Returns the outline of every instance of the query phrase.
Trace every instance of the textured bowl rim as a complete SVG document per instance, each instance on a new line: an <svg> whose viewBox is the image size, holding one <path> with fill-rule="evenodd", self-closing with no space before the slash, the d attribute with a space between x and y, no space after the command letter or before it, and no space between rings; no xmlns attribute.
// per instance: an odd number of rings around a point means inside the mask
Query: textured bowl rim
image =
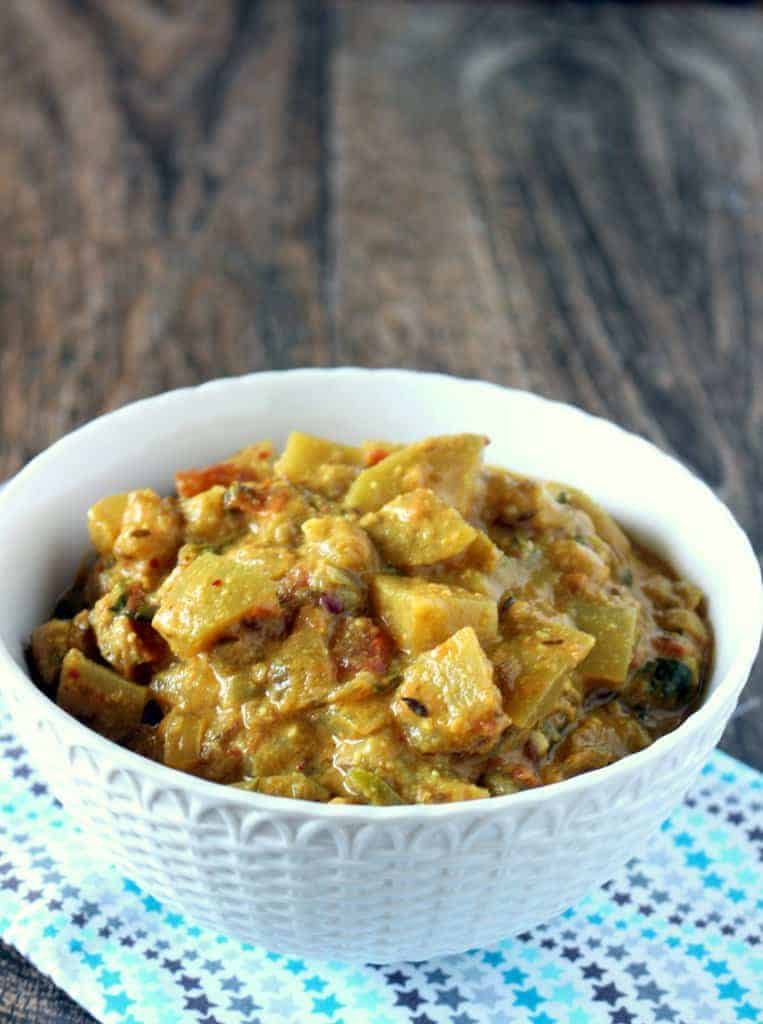
<svg viewBox="0 0 763 1024"><path fill-rule="evenodd" d="M334 368L306 368L266 371L226 377L146 397L99 416L63 436L29 462L5 486L0 497L0 524L18 490L55 465L58 458L76 447L81 439L100 431L106 422L114 423L198 394L242 387L286 376L320 378L346 376L416 379L500 392L583 420L594 421L596 429L631 445L640 446L670 465L670 471L693 483L720 513L745 558L746 583L752 603L747 630L725 674L699 708L674 731L659 738L647 748L604 767L566 780L500 797L443 804L408 804L391 807L325 804L249 792L199 778L152 761L109 740L79 722L50 700L33 682L0 638L0 688L12 677L22 688L23 696L68 733L72 742L102 756L111 768L126 767L167 789L178 789L239 809L333 820L344 819L360 825L384 822L466 818L521 810L559 798L581 796L606 780L636 772L697 733L717 714L732 695L741 675L746 675L755 659L763 626L763 586L759 564L748 537L729 510L709 486L672 455L643 438L606 419L587 412L574 405L551 399L523 389L506 387L476 378L394 368L376 369L346 365Z"/></svg>

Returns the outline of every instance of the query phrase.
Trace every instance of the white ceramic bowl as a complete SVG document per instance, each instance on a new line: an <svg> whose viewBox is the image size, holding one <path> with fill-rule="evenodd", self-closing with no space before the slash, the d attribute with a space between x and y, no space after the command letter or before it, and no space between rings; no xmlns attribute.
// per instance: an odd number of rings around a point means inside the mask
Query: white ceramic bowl
<svg viewBox="0 0 763 1024"><path fill-rule="evenodd" d="M427 957L487 944L531 926L571 905L640 850L685 792L724 728L750 671L760 637L762 609L760 570L746 537L711 491L677 462L643 440L577 409L488 384L427 374L346 369L259 374L161 395L102 417L61 440L23 469L0 498L0 574L4 587L0 651L0 679L18 730L40 771L94 844L146 889L215 929L287 954L379 962ZM270 438L280 445L293 427L343 440L370 438L411 439L443 432L478 431L491 436L490 461L530 474L567 481L588 491L632 530L659 549L707 594L717 642L714 670L705 703L685 724L638 755L560 784L501 798L450 805L379 808L320 805L242 792L178 773L118 747L71 719L34 687L25 669L23 648L33 626L46 618L86 547L85 510L105 493L145 485L167 490L174 469L206 464L255 439Z"/></svg>

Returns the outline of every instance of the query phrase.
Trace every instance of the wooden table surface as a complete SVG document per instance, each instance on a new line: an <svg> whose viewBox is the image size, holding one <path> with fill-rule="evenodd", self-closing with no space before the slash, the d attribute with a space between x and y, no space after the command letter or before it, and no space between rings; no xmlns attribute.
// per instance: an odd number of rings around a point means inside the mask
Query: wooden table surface
<svg viewBox="0 0 763 1024"><path fill-rule="evenodd" d="M441 370L528 388L611 418L678 454L728 502L760 550L763 527L763 18L752 10L555 8L265 0L6 0L0 6L0 477L10 474L70 427L135 398L216 376L260 369L350 363ZM26 1024L91 1020L14 954L0 946L0 1020ZM725 749L761 767L763 679L759 668L722 743Z"/></svg>

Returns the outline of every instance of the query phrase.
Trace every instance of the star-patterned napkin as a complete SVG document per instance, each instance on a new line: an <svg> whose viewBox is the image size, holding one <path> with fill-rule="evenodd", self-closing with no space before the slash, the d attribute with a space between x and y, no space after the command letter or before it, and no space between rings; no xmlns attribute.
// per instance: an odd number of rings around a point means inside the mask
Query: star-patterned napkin
<svg viewBox="0 0 763 1024"><path fill-rule="evenodd" d="M493 947L431 961L356 968L337 962L306 962L236 942L198 926L104 864L100 866L80 855L84 838L35 773L0 704L0 934L100 1021L124 1024L463 1024L731 1024L738 1021L763 1022L763 892L760 863L763 856L763 776L718 752L712 754L699 783L640 860L629 863L616 878L555 919Z"/></svg>

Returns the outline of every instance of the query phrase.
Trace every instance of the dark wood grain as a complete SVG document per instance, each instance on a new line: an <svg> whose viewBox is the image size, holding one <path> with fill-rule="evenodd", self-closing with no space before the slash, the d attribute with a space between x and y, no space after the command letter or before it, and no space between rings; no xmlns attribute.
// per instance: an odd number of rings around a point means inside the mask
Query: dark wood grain
<svg viewBox="0 0 763 1024"><path fill-rule="evenodd" d="M12 1024L94 1024L94 1019L73 1002L49 979L35 970L11 947L0 941L0 1021Z"/></svg>
<svg viewBox="0 0 763 1024"><path fill-rule="evenodd" d="M763 382L763 18L743 10L505 7L475 4L323 3L307 0L8 0L0 6L0 475L7 476L65 431L102 411L164 389L247 370L350 362L438 369L533 389L609 417L679 455L727 500L760 551L763 540ZM0 946L0 1022L89 1020ZM759 668L723 740L724 749L763 767L763 677Z"/></svg>

